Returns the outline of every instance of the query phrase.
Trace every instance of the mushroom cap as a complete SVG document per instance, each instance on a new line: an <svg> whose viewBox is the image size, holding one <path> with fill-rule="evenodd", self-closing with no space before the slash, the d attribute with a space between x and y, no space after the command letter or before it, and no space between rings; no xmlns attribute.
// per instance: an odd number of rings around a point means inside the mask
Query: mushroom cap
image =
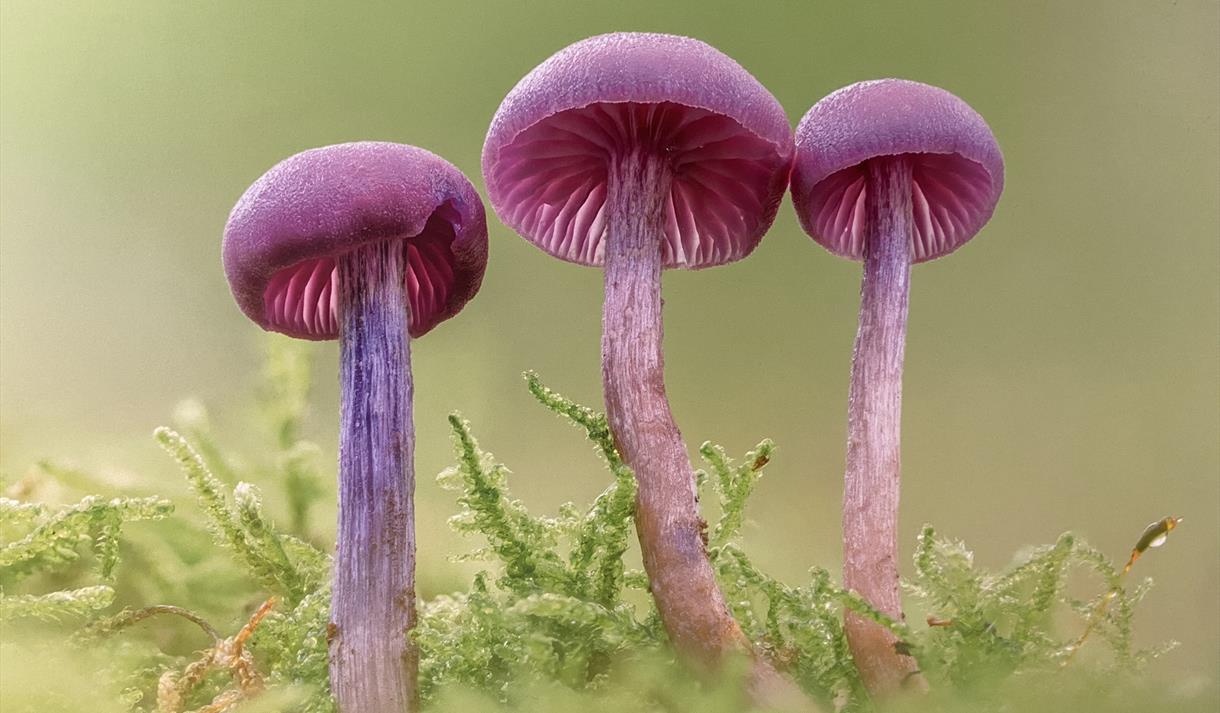
<svg viewBox="0 0 1220 713"><path fill-rule="evenodd" d="M482 202L469 180L452 164L424 149L394 143L356 142L307 150L281 161L249 187L232 210L224 231L222 257L231 290L241 310L264 329L310 340L335 339L338 335L336 258L366 244L384 240L402 240L406 254L406 288L410 308L409 333L416 338L457 313L479 289L487 259L486 219Z"/></svg>
<svg viewBox="0 0 1220 713"><path fill-rule="evenodd" d="M668 159L672 174L662 249L664 267L704 268L743 258L754 249L773 220L786 187L794 148L791 128L780 104L757 80L731 58L699 40L671 35L643 33L615 33L590 38L566 47L532 70L510 91L492 120L483 150L482 165L490 201L501 220L543 250L566 261L588 265L602 265L608 165L623 152L643 150Z"/></svg>
<svg viewBox="0 0 1220 713"><path fill-rule="evenodd" d="M816 103L803 118L796 129L796 156L791 185L794 204L804 230L833 254L863 260L866 174L863 163L879 157L906 155L912 159L912 188L915 231L911 237L913 262L923 262L948 254L972 238L990 218L1004 186L1003 157L994 136L983 118L961 99L938 87L901 79L883 79L857 83L838 90Z"/></svg>

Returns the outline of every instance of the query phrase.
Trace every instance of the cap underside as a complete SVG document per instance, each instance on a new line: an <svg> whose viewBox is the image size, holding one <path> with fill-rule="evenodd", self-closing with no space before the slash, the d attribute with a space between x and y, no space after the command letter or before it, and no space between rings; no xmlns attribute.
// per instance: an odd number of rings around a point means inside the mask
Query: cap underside
<svg viewBox="0 0 1220 713"><path fill-rule="evenodd" d="M914 228L912 236L912 260L916 262L930 260L953 251L972 237L991 210L992 178L983 165L956 154L934 153L906 153L912 164L912 201ZM866 189L865 161L832 174L814 186L808 202L814 207L813 228L820 242L834 253L857 259L864 256Z"/></svg>
<svg viewBox="0 0 1220 713"><path fill-rule="evenodd" d="M302 261L281 269L270 277L263 294L265 327L294 337L318 340L337 338L339 331L338 306L339 292L337 261L343 255L332 255ZM419 235L391 239L402 243L406 259L405 281L410 311L409 327L412 333L418 333L420 325L431 324L434 317L447 307L455 276L452 248L455 232L449 215L454 210L446 203L434 212Z"/></svg>
<svg viewBox="0 0 1220 713"><path fill-rule="evenodd" d="M503 188L500 201L506 222L550 254L572 262L595 265L603 263L607 169L614 155L641 147L668 158L674 178L665 207L666 217L661 256L665 267L705 267L743 258L757 243L758 226L767 214L777 167L784 159L774 144L754 134L733 119L709 111L670 102L654 103L596 103L554 114L522 131L499 152L492 180Z"/></svg>

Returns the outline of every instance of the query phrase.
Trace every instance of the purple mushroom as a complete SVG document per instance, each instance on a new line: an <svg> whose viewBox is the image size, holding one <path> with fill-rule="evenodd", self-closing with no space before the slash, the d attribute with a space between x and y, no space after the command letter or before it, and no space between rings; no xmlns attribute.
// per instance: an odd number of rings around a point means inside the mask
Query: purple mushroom
<svg viewBox="0 0 1220 713"><path fill-rule="evenodd" d="M751 253L773 221L788 180L793 149L791 128L778 101L738 63L700 40L660 34L615 33L582 40L558 52L529 73L508 93L491 124L483 151L483 171L492 205L503 221L542 250L565 261L604 268L602 367L605 404L615 443L639 482L635 521L651 590L672 643L695 661L714 665L729 651L748 649L748 642L730 614L707 556L687 450L668 404L663 375L661 273L664 268L698 269L733 262Z"/></svg>
<svg viewBox="0 0 1220 713"><path fill-rule="evenodd" d="M797 212L804 230L833 254L864 262L859 323L852 359L844 504L844 584L891 617L901 618L897 556L902 375L907 320L910 265L944 256L971 239L989 219L1003 188L1003 157L992 133L982 118L962 100L941 89L912 81L887 79L854 84L828 95L809 110L796 129L797 153L791 187ZM893 691L914 669L913 661L896 653L894 637L878 625L849 614L846 627L853 654L871 691Z"/></svg>
<svg viewBox="0 0 1220 713"><path fill-rule="evenodd" d="M470 182L452 165L426 150L398 144L361 142L312 149L283 160L251 185L233 209L224 232L223 263L235 299L243 312L264 329L308 340L340 339L341 424L339 470L339 518L329 645L332 692L343 713L398 713L415 708L416 655L407 635L415 621L414 454L413 397L409 342L460 311L479 289L487 258L484 206Z"/></svg>

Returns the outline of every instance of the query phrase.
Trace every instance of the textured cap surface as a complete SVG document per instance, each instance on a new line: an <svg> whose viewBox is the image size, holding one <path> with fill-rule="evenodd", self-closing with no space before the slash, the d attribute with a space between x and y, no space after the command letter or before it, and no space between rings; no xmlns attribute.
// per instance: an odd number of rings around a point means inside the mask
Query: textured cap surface
<svg viewBox="0 0 1220 713"><path fill-rule="evenodd" d="M907 80L885 79L857 83L833 92L813 106L800 122L796 132L797 153L792 178L792 196L802 226L814 239L835 254L859 260L863 258L863 219L866 196L864 162L881 156L910 155L913 167L913 202L915 233L912 237L913 259L918 263L948 254L972 238L990 218L1004 186L1003 156L993 135L983 118L962 100L943 89Z"/></svg>
<svg viewBox="0 0 1220 713"><path fill-rule="evenodd" d="M225 227L222 250L224 269L241 311L265 329L307 339L335 339L338 335L336 258L368 242L395 239L403 241L407 256L406 286L410 307L410 334L417 337L458 312L479 289L487 259L486 221L482 202L468 179L450 163L426 150L394 143L358 142L308 150L284 160L258 179L237 202Z"/></svg>
<svg viewBox="0 0 1220 713"><path fill-rule="evenodd" d="M666 267L705 267L738 260L754 248L772 222L787 183L793 149L791 128L780 104L755 78L725 54L698 40L662 34L616 33L585 39L558 52L529 73L509 92L491 123L483 153L483 171L492 205L504 222L548 253L574 263L601 265L607 165L617 153L643 148L668 159L673 178L661 256Z"/></svg>

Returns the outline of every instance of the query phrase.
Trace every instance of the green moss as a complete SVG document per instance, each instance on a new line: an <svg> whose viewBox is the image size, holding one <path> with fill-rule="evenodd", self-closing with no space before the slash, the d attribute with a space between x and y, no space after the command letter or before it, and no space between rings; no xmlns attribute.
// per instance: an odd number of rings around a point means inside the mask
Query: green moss
<svg viewBox="0 0 1220 713"><path fill-rule="evenodd" d="M258 409L269 447L253 462L237 457L215 437L204 405L185 401L174 417L179 430L158 429L156 439L180 467L197 503L174 512L167 500L126 492L110 497L86 496L68 507L0 497L0 617L6 621L5 670L7 682L31 667L12 663L30 656L91 666L89 676L114 696L116 710L155 711L158 683L165 675L181 676L206 648L237 633L261 601L278 598L246 644L269 691L251 703L259 709L329 713L327 646L329 547L310 542L310 513L326 492L315 446L302 437L308 401L309 352L285 339L271 342ZM698 474L705 501L716 503L707 549L734 615L753 642L826 710L873 711L847 648L841 612L850 609L889 627L918 662L932 690L911 706L932 711L1065 709L1089 699L1088 691L1106 690L1100 710L1134 710L1137 703L1168 701L1181 710L1202 700L1146 681L1136 672L1172 645L1137 651L1133 644L1133 612L1150 587L1146 581L1130 588L1109 557L1067 533L1002 572L981 570L966 547L924 527L915 546L915 577L905 584L909 611L928 615L928 621L891 621L815 566L803 583L782 582L759 570L738 540L750 497L777 452L765 440L737 461L711 442L699 448L708 470ZM535 515L511 494L511 471L479 446L470 424L455 414L449 417L456 463L438 478L456 497L455 530L478 538L475 550L459 557L486 563L466 590L422 601L415 639L421 652L420 687L427 707L436 711L744 711L743 666L707 682L677 664L647 593L647 579L626 561L634 533L635 478L616 451L604 416L552 392L531 372L526 386L541 405L570 422L593 446L607 470L607 488L586 507L567 503L554 515ZM197 708L234 691L234 678L221 670L200 678L187 700ZM70 491L104 484L86 472L46 463L39 473ZM135 634L150 615L176 612L204 627L163 623L157 641ZM1095 596L1078 601L1067 594L1073 576L1095 588ZM1074 646L1091 621L1090 656L1075 658ZM73 710L58 692L43 698L45 710ZM38 695L24 688L18 699L37 710ZM160 520L135 532L128 523Z"/></svg>

